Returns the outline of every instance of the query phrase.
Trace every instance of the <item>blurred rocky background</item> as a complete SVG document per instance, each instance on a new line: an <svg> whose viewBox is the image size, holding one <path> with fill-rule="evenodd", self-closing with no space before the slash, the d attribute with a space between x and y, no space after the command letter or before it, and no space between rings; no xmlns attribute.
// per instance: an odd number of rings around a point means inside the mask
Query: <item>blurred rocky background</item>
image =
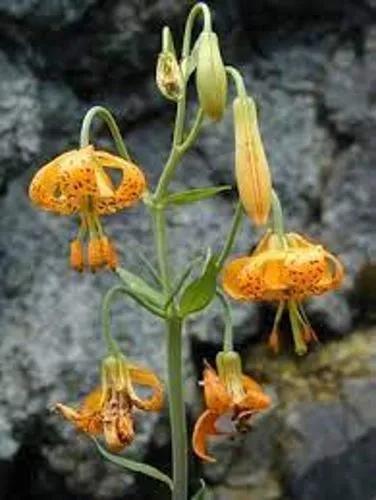
<svg viewBox="0 0 376 500"><path fill-rule="evenodd" d="M263 383L273 396L274 406L245 438L220 443L215 450L220 459L213 467L192 464L195 488L201 475L212 486L216 500L374 500L376 496L376 333L375 326L376 272L375 146L376 102L376 4L374 0L212 0L215 27L222 41L225 61L240 67L258 104L262 130L277 189L285 208L288 227L319 239L342 258L348 271L343 291L310 301L308 313L323 345L302 360L288 353L276 358L267 353L261 343L271 329L272 310L250 305L235 308L237 346L242 352L247 371ZM55 401L75 401L97 383L99 361L104 352L100 337L100 296L114 281L112 276L75 276L67 267L68 242L75 230L75 222L32 209L26 196L28 183L38 167L66 149L77 146L81 116L92 104L104 104L115 112L133 155L145 168L151 183L155 182L168 151L174 108L159 95L154 82L154 68L160 44L160 30L166 22L180 35L191 2L168 0L0 0L0 260L1 264L0 407L0 498L6 500L106 500L168 498L167 491L155 483L103 463L90 443L48 410ZM172 254L179 269L194 252L220 247L230 222L236 193L190 208L171 211ZM218 125L207 124L200 139L179 172L175 187L233 183L233 140L231 107L225 119ZM162 325L127 302L114 306L114 332L134 359L153 367L163 376ZM191 424L202 408L198 386L203 356L211 361L220 345L222 325L215 307L188 325L186 345L187 400ZM129 269L144 272L138 256L141 245L151 255L150 227L143 207L138 207L108 221L109 231L122 249L122 260ZM127 454L169 468L168 418L164 415L138 418L138 438ZM237 252L247 252L259 237L246 222L237 244ZM99 123L95 130L97 142L111 149L106 130Z"/></svg>

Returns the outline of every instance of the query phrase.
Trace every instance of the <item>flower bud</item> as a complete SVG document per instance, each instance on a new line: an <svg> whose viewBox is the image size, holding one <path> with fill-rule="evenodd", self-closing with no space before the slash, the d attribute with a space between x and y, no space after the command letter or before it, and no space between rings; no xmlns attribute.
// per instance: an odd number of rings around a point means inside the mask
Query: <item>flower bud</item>
<svg viewBox="0 0 376 500"><path fill-rule="evenodd" d="M156 82L161 93L169 100L178 101L181 97L183 93L183 89L184 85L181 71L174 53L169 51L164 51L159 54L156 71Z"/></svg>
<svg viewBox="0 0 376 500"><path fill-rule="evenodd" d="M206 115L215 121L219 121L222 117L225 109L227 96L227 77L225 68L222 59L219 47L217 35L212 32L203 32L200 37L197 59L196 82L199 100L201 106Z"/></svg>
<svg viewBox="0 0 376 500"><path fill-rule="evenodd" d="M256 225L265 225L268 219L271 205L271 177L269 168L259 130L255 105L253 100L246 96L236 97L233 104L235 135L235 146L236 150L235 165L237 184L240 198L244 208L248 215Z"/></svg>

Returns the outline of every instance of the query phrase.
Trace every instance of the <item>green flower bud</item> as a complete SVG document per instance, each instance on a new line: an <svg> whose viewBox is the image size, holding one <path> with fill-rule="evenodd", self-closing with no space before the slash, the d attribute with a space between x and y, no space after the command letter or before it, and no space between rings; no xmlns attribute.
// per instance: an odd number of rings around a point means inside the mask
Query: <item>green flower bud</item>
<svg viewBox="0 0 376 500"><path fill-rule="evenodd" d="M177 101L182 97L184 84L179 65L173 52L164 51L159 54L156 71L156 82L161 93L169 100Z"/></svg>
<svg viewBox="0 0 376 500"><path fill-rule="evenodd" d="M203 32L200 37L200 41L198 49L198 55L196 75L196 82L199 100L200 104L206 115L210 117L212 120L217 121L221 119L225 110L227 95L227 77L225 68L222 59L219 47L217 35L212 32Z"/></svg>

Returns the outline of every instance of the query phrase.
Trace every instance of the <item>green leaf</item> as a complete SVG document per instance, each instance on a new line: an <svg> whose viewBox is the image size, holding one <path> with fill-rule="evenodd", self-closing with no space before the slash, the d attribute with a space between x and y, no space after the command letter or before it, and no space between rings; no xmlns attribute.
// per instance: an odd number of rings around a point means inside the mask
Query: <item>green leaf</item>
<svg viewBox="0 0 376 500"><path fill-rule="evenodd" d="M216 281L219 270L217 264L218 256L214 255L207 260L204 270L201 276L190 283L183 292L180 303L180 311L183 317L195 312L203 310L212 300L216 292Z"/></svg>
<svg viewBox="0 0 376 500"><path fill-rule="evenodd" d="M191 499L192 500L210 500L211 495L210 495L205 483L204 480L201 479L201 486L200 488L194 495Z"/></svg>
<svg viewBox="0 0 376 500"><path fill-rule="evenodd" d="M165 310L177 296L181 290L184 284L190 275L193 269L198 262L203 259L203 255L201 255L192 260L188 265L179 278L165 305Z"/></svg>
<svg viewBox="0 0 376 500"><path fill-rule="evenodd" d="M151 286L138 276L123 268L119 267L116 270L116 271L121 280L122 280L133 294L145 299L152 304L157 306L162 309L164 302L164 298L163 294Z"/></svg>
<svg viewBox="0 0 376 500"><path fill-rule="evenodd" d="M134 472L139 472L143 474L163 482L168 485L172 492L173 486L172 480L168 476L157 469L149 465L134 461L121 456L112 454L106 451L94 437L93 439L101 455L107 460L122 468L130 470Z"/></svg>
<svg viewBox="0 0 376 500"><path fill-rule="evenodd" d="M171 194L164 199L164 203L167 205L180 205L192 203L206 199L214 196L219 193L224 191L231 190L231 186L227 185L218 186L199 188L194 189Z"/></svg>

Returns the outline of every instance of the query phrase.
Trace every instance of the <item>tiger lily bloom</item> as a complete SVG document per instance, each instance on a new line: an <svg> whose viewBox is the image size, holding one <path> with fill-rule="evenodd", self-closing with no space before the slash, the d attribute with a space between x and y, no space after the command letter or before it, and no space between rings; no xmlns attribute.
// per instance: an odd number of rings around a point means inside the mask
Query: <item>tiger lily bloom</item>
<svg viewBox="0 0 376 500"><path fill-rule="evenodd" d="M249 377L242 373L240 356L235 351L219 352L216 362L218 373L207 363L204 370L203 377L204 396L206 405L206 409L198 419L195 425L192 439L194 451L202 460L215 463L216 459L207 453L207 437L225 434L233 434L233 432L221 431L217 425L220 418L225 415L230 418L236 432L243 432L250 429L249 421L252 416L270 406L271 402L269 396L265 394L259 384Z"/></svg>
<svg viewBox="0 0 376 500"><path fill-rule="evenodd" d="M85 266L83 239L88 232L89 238L87 260L89 267L93 272L106 265L113 269L117 267L117 258L116 251L111 241L106 237L99 218L102 215L110 215L132 205L140 199L145 190L146 184L144 175L137 165L104 151L96 150L90 145L78 150L71 150L57 157L38 171L32 180L29 189L29 195L33 203L42 209L64 215L80 214L81 223L77 238L71 242L71 249L70 262L72 268L81 272ZM116 187L108 173L114 170L120 171L121 178Z"/></svg>
<svg viewBox="0 0 376 500"><path fill-rule="evenodd" d="M247 256L235 259L225 266L223 276L223 286L226 293L236 300L265 301L277 301L279 304L272 332L269 341L270 347L277 352L279 348L279 324L283 311L287 307L289 314L296 351L299 355L307 352L307 344L317 339L315 334L305 314L301 303L306 298L315 295L319 295L339 287L343 281L344 273L343 267L340 261L320 244L313 243L297 233L286 233L283 238L269 231L260 242L251 256Z"/></svg>
<svg viewBox="0 0 376 500"><path fill-rule="evenodd" d="M146 411L159 411L163 404L163 391L162 384L154 373L130 364L121 355L107 357L104 361L102 368L102 385L91 392L84 400L77 410L60 403L56 404L55 408L62 416L75 425L76 429L92 436L103 435L108 449L114 452L119 452L125 447L132 443L135 433L133 412L134 408ZM153 392L150 398L142 399L137 395L134 389L134 384L150 388Z"/></svg>

